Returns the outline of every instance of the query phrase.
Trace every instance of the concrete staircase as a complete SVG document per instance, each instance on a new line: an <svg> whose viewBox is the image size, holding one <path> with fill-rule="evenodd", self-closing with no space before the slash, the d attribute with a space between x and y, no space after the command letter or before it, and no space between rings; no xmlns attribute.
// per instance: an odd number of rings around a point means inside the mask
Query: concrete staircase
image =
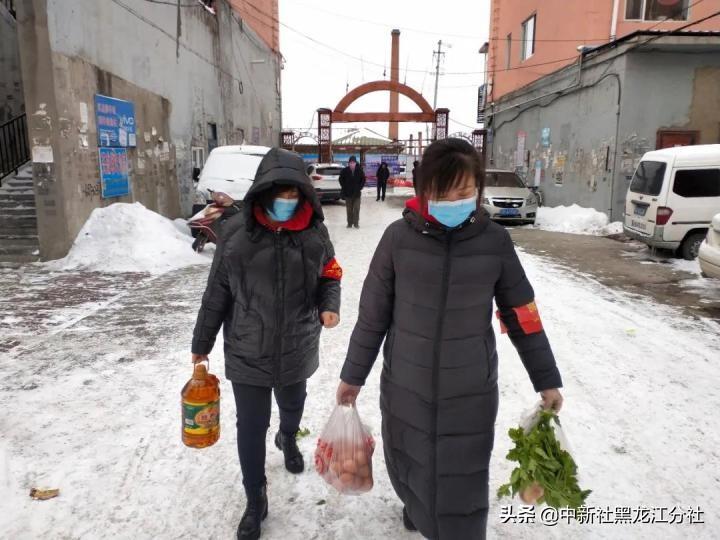
<svg viewBox="0 0 720 540"><path fill-rule="evenodd" d="M32 169L30 163L20 169L17 175L4 178L0 190L0 263L20 263L40 261L35 197L33 189Z"/></svg>

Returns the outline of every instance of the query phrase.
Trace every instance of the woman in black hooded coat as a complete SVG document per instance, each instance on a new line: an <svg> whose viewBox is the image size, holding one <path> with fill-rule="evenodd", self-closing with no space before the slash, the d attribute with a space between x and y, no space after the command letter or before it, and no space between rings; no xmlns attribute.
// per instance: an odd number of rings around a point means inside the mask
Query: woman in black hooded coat
<svg viewBox="0 0 720 540"><path fill-rule="evenodd" d="M237 539L248 540L259 538L261 521L268 515L265 470L265 440L270 421L271 395L273 391L280 410L280 428L274 442L284 453L286 469L293 473L301 473L305 467L296 440L306 396L306 382L319 366L319 339L322 326L333 328L339 322L341 269L335 258L334 249L323 221L323 211L300 156L287 150L273 149L262 160L253 183L244 200L244 212L229 219L223 226L196 324L192 344L192 362L204 361L212 350L219 328L223 326L226 377L232 381L237 413L238 449L248 504L237 531Z"/></svg>

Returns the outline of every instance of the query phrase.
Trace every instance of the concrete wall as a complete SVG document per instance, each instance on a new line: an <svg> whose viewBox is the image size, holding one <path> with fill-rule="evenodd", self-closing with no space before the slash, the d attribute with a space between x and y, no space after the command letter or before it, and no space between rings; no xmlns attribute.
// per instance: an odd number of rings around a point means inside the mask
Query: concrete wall
<svg viewBox="0 0 720 540"><path fill-rule="evenodd" d="M0 4L0 125L14 117L25 112L20 63L20 59L17 40L16 20L2 4Z"/></svg>
<svg viewBox="0 0 720 540"><path fill-rule="evenodd" d="M700 144L720 143L720 43L715 51L675 53L667 52L639 52L628 55L626 77L627 83L624 92L618 154L618 187L615 199L615 206L624 204L625 196L632 175L643 153L656 148L658 130L688 130L700 132Z"/></svg>
<svg viewBox="0 0 720 540"><path fill-rule="evenodd" d="M699 130L702 144L720 142L720 55L716 50L702 52L672 53L663 51L623 53L616 51L586 62L579 88L574 67L529 86L525 92L515 92L497 107L504 111L494 117L491 157L496 167L520 170L530 184L534 183L536 167L539 163L540 186L548 206L577 204L609 213L614 220L621 220L627 188L637 163L645 152L655 148L658 129ZM524 159L518 162L517 151L521 133L526 132ZM535 97L564 89L571 89L563 96L550 95L542 99L514 107ZM543 143L542 128L550 128L549 146ZM621 107L616 106L621 89Z"/></svg>
<svg viewBox="0 0 720 540"><path fill-rule="evenodd" d="M575 203L608 212L612 179L612 166L616 142L618 90L624 79L624 56L613 60L609 70L607 64L585 66L580 82L576 68L570 68L543 84L536 84L533 91L515 94L515 99L500 103L497 108L504 111L494 117L490 159L494 162L488 166L519 171L529 184L534 184L537 178L547 206ZM551 95L518 107L513 106L537 97L563 90L571 92L561 97ZM522 134L525 134L524 150L518 159L518 146L523 147ZM543 137L543 129L549 130L548 136Z"/></svg>
<svg viewBox="0 0 720 540"><path fill-rule="evenodd" d="M192 200L192 147L209 148L209 123L217 125L218 144L254 143L272 145L278 140L281 123L279 84L279 58L223 0L217 1L215 16L201 6L182 7L131 0L97 2L93 0L32 0L21 4L19 18L22 49L27 108L33 119L29 128L32 145L40 148L35 164L41 256L46 259L63 256L92 209L119 201L137 201L171 218L189 214ZM138 148L130 149L132 196L101 200L94 104L96 92L135 102ZM52 147L52 162L46 164L48 153L42 148Z"/></svg>

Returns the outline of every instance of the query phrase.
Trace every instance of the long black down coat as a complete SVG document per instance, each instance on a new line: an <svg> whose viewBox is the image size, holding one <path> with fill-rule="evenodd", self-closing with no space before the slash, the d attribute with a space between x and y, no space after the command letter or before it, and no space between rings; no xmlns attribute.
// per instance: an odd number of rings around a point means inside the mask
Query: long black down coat
<svg viewBox="0 0 720 540"><path fill-rule="evenodd" d="M319 368L320 313L325 311L340 313L340 281L322 277L323 269L334 257L334 250L323 220L322 208L301 159L297 154L281 149L272 149L261 162L253 184L245 199L244 212L233 217L224 224L196 323L192 344L192 353L207 354L212 350L219 328L223 324L226 377L234 382L256 386L273 387L290 385L307 379ZM259 195L272 188L274 184L297 186L314 211L310 224L304 231L272 231L258 223L253 214L253 206Z"/></svg>
<svg viewBox="0 0 720 540"><path fill-rule="evenodd" d="M426 538L446 540L485 539L488 509L488 470L498 404L498 360L492 323L494 299L536 391L561 387L561 379L544 330L526 335L513 308L527 305L535 298L508 233L481 212L453 231L431 224L415 211L406 208L403 219L390 225L379 243L363 287L358 318L341 375L343 382L363 386L385 337L381 392L382 430L386 462L391 482L417 528Z"/></svg>

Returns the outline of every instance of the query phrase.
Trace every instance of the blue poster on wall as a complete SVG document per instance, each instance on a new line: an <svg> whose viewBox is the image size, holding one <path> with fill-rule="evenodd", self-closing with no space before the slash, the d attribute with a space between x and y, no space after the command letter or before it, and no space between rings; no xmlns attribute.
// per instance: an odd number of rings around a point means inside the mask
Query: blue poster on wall
<svg viewBox="0 0 720 540"><path fill-rule="evenodd" d="M546 127L542 129L541 134L541 143L544 148L548 148L550 145L550 127Z"/></svg>
<svg viewBox="0 0 720 540"><path fill-rule="evenodd" d="M130 194L129 173L127 150L124 148L100 148L99 153L100 171L102 194L102 198L108 198L124 196Z"/></svg>
<svg viewBox="0 0 720 540"><path fill-rule="evenodd" d="M132 102L95 94L95 108L99 147L136 147L136 131L134 106Z"/></svg>

